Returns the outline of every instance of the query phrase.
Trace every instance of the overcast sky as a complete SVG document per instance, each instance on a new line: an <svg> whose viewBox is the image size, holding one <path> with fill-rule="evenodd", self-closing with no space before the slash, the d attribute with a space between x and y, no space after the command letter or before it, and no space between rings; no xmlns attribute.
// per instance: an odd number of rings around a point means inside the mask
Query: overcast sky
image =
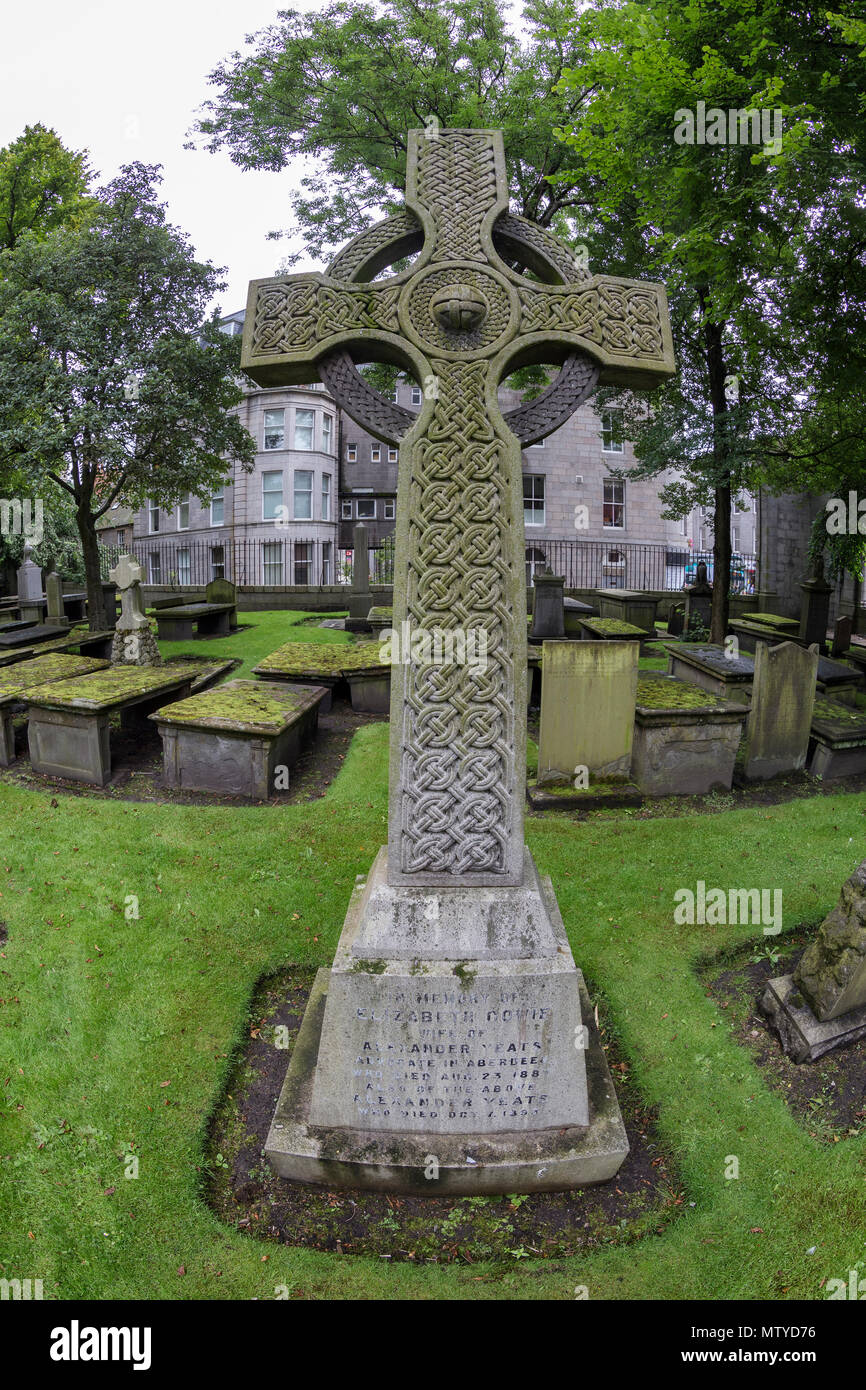
<svg viewBox="0 0 866 1390"><path fill-rule="evenodd" d="M189 234L199 256L227 269L228 287L220 302L225 313L245 306L248 280L275 272L290 243L266 241L266 233L290 226L289 191L302 172L299 166L279 174L241 171L225 155L184 150L183 146L197 110L210 92L206 75L235 49L243 49L245 36L275 21L279 0L145 0L137 5L124 0L33 0L33 4L4 5L0 29L0 148L16 138L27 125L39 122L54 129L68 148L90 150L92 165L106 182L123 164L136 160L164 165L163 196L169 205L170 220ZM296 9L322 8L321 0L294 0ZM295 270L312 269L313 262L301 262Z"/></svg>

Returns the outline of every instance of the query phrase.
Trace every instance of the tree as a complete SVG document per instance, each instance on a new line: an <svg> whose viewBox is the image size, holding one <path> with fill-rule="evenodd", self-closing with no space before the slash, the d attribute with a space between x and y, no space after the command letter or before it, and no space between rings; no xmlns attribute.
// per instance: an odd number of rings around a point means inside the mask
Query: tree
<svg viewBox="0 0 866 1390"><path fill-rule="evenodd" d="M67 150L54 131L37 124L27 127L19 138L0 151L0 249L12 250L23 233L32 233L41 237L63 225L71 224L85 215L92 201L88 195L89 172L86 155Z"/></svg>
<svg viewBox="0 0 866 1390"><path fill-rule="evenodd" d="M79 227L60 227L41 240L22 234L14 249L0 255L0 468L22 470L33 485L48 479L72 498L82 547L91 626L104 624L98 540L95 524L117 498L135 508L148 497L168 507L189 491L208 497L225 479L234 463L251 469L255 442L230 410L241 400L238 342L219 332L216 316L205 322L206 306L221 286L216 269L195 260L186 236L166 223L164 205L156 201L157 169L133 163L99 193L96 207Z"/></svg>
<svg viewBox="0 0 866 1390"><path fill-rule="evenodd" d="M713 504L715 586L711 638L720 643L726 633L732 497L766 477L771 461L790 470L792 459L801 454L800 485L810 464L806 430L816 403L828 404L839 356L832 329L815 337L809 320L829 322L843 309L847 287L840 271L847 256L862 264L862 124L856 122L865 71L856 47L824 13L804 3L735 0L673 8L664 0L589 9L571 24L588 56L562 80L566 91L584 94L578 117L558 133L582 157L576 180L591 180L601 221L588 243L603 252L605 267L626 274L654 273L668 285L680 375L650 398L626 397L623 422L635 443L638 476L653 476L671 467L683 470L680 481L662 492L676 516L698 501ZM740 137L739 115L752 109L781 113L781 133L773 117L771 142L748 143ZM700 143L694 128L701 102L706 113L721 109L726 120ZM728 111L737 113L735 143L727 142Z"/></svg>

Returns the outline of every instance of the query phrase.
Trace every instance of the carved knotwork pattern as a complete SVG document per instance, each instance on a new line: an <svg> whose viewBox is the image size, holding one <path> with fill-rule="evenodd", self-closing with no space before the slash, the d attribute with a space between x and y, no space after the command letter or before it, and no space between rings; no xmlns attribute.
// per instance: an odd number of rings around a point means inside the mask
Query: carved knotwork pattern
<svg viewBox="0 0 866 1390"><path fill-rule="evenodd" d="M420 277L411 290L408 300L408 315L413 328L429 351L467 352L485 350L497 341L509 326L511 307L508 293L492 276L482 271L461 267L458 272L449 267ZM436 292L452 285L458 276L461 284L469 286L481 292L488 303L488 312L482 324L475 330L457 331L443 328L432 313L431 302Z"/></svg>
<svg viewBox="0 0 866 1390"><path fill-rule="evenodd" d="M410 235L421 235L420 223L413 214L407 211L398 213L371 226L348 244L329 265L327 272L329 278L341 280L353 280L358 278L356 272L375 257L378 252L383 252L394 243Z"/></svg>
<svg viewBox="0 0 866 1390"><path fill-rule="evenodd" d="M484 406L486 363L433 362L440 388L429 430L412 450L407 569L407 615L413 628L485 629L487 636L487 667L412 664L406 668L402 738L402 872L454 874L503 872L515 793L514 673L516 661L524 661L525 630L519 629L507 596L519 554L513 543L517 518L511 515L507 444L494 430Z"/></svg>
<svg viewBox="0 0 866 1390"><path fill-rule="evenodd" d="M438 138L419 141L417 197L430 211L435 221L436 237L432 260L470 260L485 261L487 257L481 241L480 232L483 216L497 199L497 181L494 143L486 132L442 131Z"/></svg>
<svg viewBox="0 0 866 1390"><path fill-rule="evenodd" d="M365 287L344 290L315 284L273 282L259 288L256 305L253 345L254 355L280 354L299 348L309 347L330 336L363 328L399 332L397 306L400 288L376 289Z"/></svg>
<svg viewBox="0 0 866 1390"><path fill-rule="evenodd" d="M528 248L554 267L565 284L579 282L591 278L589 271L578 264L568 248L553 233L526 218L514 214L506 213L497 218L493 228L494 245L501 239L505 241L509 255L519 254L521 248Z"/></svg>
<svg viewBox="0 0 866 1390"><path fill-rule="evenodd" d="M523 308L521 328L525 331L561 331L579 335L615 354L638 358L642 357L661 358L664 354L659 298L653 289L603 283L575 293L521 289L520 297Z"/></svg>
<svg viewBox="0 0 866 1390"><path fill-rule="evenodd" d="M338 403L350 416L376 437L393 444L398 442L418 418L416 414L386 399L359 375L348 352L340 350L329 354L317 363L320 378Z"/></svg>

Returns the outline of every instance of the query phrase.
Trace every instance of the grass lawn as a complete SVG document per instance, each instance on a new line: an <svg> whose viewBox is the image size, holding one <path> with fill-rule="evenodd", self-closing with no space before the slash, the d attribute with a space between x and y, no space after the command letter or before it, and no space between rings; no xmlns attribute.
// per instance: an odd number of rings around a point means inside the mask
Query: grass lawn
<svg viewBox="0 0 866 1390"><path fill-rule="evenodd" d="M752 940L767 945L757 927L674 926L674 890L703 878L708 885L780 887L784 895L784 931L822 919L863 853L866 797L844 793L753 809L640 821L627 815L575 823L566 813L527 820L527 838L542 870L551 873L572 945L593 993L602 990L635 1083L659 1112L658 1128L679 1163L683 1202L664 1232L569 1259L451 1267L400 1265L266 1244L220 1224L200 1199L203 1136L234 1054L249 1030L248 1006L257 979L287 963L330 965L355 875L368 869L387 832L387 726L376 724L358 731L342 771L323 800L285 807L215 808L152 805L28 791L0 782L0 914L10 937L0 948L0 1277L43 1278L46 1298L269 1299L281 1284L299 1298L573 1299L575 1286L587 1285L590 1298L821 1299L821 1281L866 1268L866 1133L829 1143L812 1139L769 1088L694 971L696 963ZM258 657L286 639L287 614L253 615L260 640L252 653L253 634L174 648ZM739 1179L725 1178L732 1154L739 1159Z"/></svg>
<svg viewBox="0 0 866 1390"><path fill-rule="evenodd" d="M346 643L351 640L350 635L340 630L318 627L316 623L327 617L340 616L345 614L315 614L294 610L279 611L248 612L238 611L238 622L242 630L228 637L195 639L183 641L163 641L159 643L161 653L167 659L181 655L191 654L219 658L240 657L244 664L231 675L235 679L247 678L260 659L289 641L295 640L306 643ZM317 622L307 622L314 616Z"/></svg>

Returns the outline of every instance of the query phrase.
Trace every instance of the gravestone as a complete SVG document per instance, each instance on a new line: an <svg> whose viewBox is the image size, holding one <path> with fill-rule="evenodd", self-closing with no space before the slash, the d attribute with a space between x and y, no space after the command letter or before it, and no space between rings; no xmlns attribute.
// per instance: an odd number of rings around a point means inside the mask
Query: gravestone
<svg viewBox="0 0 866 1390"><path fill-rule="evenodd" d="M548 566L544 571L536 571L534 575L534 592L533 617L529 638L530 642L540 642L565 638L564 600L564 577L554 575Z"/></svg>
<svg viewBox="0 0 866 1390"><path fill-rule="evenodd" d="M228 603L234 605L229 616L230 629L234 630L238 627L237 618L237 589L234 583L224 578L212 579L206 586L205 593L206 602L214 604L223 604Z"/></svg>
<svg viewBox="0 0 866 1390"><path fill-rule="evenodd" d="M712 587L707 578L707 567L705 561L700 561L697 565L695 582L686 588L686 595L684 619L684 630L687 637L696 627L709 631L711 624L712 600Z"/></svg>
<svg viewBox="0 0 866 1390"><path fill-rule="evenodd" d="M32 561L32 547L25 545L23 562L17 572L17 587L20 615L22 619L36 623L41 622L44 610L41 568Z"/></svg>
<svg viewBox="0 0 866 1390"><path fill-rule="evenodd" d="M346 624L348 631L367 631L367 615L372 606L369 572L369 552L367 526L362 522L358 522L353 529L353 563L351 592L349 602L349 618Z"/></svg>
<svg viewBox="0 0 866 1390"><path fill-rule="evenodd" d="M830 604L833 590L831 585L825 581L823 559L819 556L814 563L812 575L800 585L802 596L799 629L800 640L810 645L817 642L821 653L826 652L826 641L829 619Z"/></svg>
<svg viewBox="0 0 866 1390"><path fill-rule="evenodd" d="M538 766L538 783L572 781L579 765L598 778L628 776L631 764L639 654L639 643L598 641L558 642L544 642Z"/></svg>
<svg viewBox="0 0 866 1390"><path fill-rule="evenodd" d="M750 780L764 780L786 772L802 769L806 762L813 711L819 658L817 648L804 649L794 643L785 642L775 646L760 641L756 647L751 705L746 734L744 776Z"/></svg>
<svg viewBox="0 0 866 1390"><path fill-rule="evenodd" d="M851 644L853 621L852 616L840 616L834 624L831 652L831 657L836 657L846 654Z"/></svg>
<svg viewBox="0 0 866 1390"><path fill-rule="evenodd" d="M110 572L110 579L116 584L121 596L121 614L117 621L112 642L110 661L114 665L153 666L163 665L157 642L145 613L141 583L144 574L141 567L129 554L123 554Z"/></svg>
<svg viewBox="0 0 866 1390"><path fill-rule="evenodd" d="M677 602L670 605L668 621L668 634L672 637L682 635L685 623L685 604L681 602Z"/></svg>
<svg viewBox="0 0 866 1390"><path fill-rule="evenodd" d="M45 581L45 586L47 605L47 615L45 619L46 624L59 627L69 627L69 621L65 614L62 584L60 577L56 573L50 572Z"/></svg>
<svg viewBox="0 0 866 1390"><path fill-rule="evenodd" d="M823 921L815 937L806 948L793 974L775 978L768 983L761 1005L779 1034L785 1051L796 1061L813 1061L827 1052L866 1035L866 861L863 861L843 886L838 904Z"/></svg>
<svg viewBox="0 0 866 1390"><path fill-rule="evenodd" d="M588 274L551 233L510 213L502 137L496 130L410 131L405 210L354 238L325 273L252 282L244 335L242 367L260 386L302 384L315 369L346 413L382 442L401 443L393 609L395 631L443 628L486 635L484 665L410 660L392 666L389 842L352 895L332 970L318 973L266 1145L269 1161L283 1176L349 1186L432 1193L558 1189L610 1178L622 1162L628 1144L581 975L573 960L549 880L540 878L523 841L527 659L521 449L564 423L598 383L649 385L675 371L664 292L658 286ZM394 361L426 387L416 415L378 396L359 376L353 359ZM510 363L562 362L558 378L542 396L502 416L496 390ZM407 270L382 279L384 267L417 253Z"/></svg>

